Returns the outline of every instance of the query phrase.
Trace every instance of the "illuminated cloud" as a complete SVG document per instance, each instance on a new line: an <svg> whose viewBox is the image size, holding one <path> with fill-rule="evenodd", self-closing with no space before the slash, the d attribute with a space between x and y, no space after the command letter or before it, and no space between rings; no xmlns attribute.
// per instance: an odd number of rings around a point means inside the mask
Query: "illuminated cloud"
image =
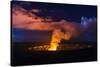
<svg viewBox="0 0 100 67"><path fill-rule="evenodd" d="M80 23L72 22L67 21L63 19L57 22L53 21L52 19L42 18L36 15L36 13L38 13L42 10L32 8L34 9L30 10L29 11L19 6L14 5L12 9L12 23L14 28L19 28L33 30L45 30L49 31L52 30L50 31L61 30L59 31L63 33L59 34L59 36L62 35L62 38L65 39L69 39L73 37L77 36L81 33L85 31L83 30L87 30L83 27L85 27L84 24L86 22L87 23L87 27L90 28L91 28L95 21L91 19L89 19L81 23L80 25Z"/></svg>

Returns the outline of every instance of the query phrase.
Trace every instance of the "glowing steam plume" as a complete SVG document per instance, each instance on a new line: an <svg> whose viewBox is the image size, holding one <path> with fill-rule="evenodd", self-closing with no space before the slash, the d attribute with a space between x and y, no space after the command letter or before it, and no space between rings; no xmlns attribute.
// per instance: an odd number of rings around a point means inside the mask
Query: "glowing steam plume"
<svg viewBox="0 0 100 67"><path fill-rule="evenodd" d="M35 14L39 12L41 12L37 9L33 9L30 11L25 10L25 9L18 6L13 6L12 13L12 19L13 27L18 28L33 30L42 30L49 31L53 31L50 44L50 48L48 48L49 51L53 51L57 50L57 46L58 47L61 40L61 39L70 40L70 38L76 37L77 36L81 33L85 31L83 30L87 30L85 29L89 27L90 28L91 28L91 24L94 25L93 23L97 21L95 21L90 19L89 20L85 22L85 21L80 24L78 23L73 22L69 22L65 20L62 20L58 22L51 21L49 22L45 20L46 19L40 17Z"/></svg>
<svg viewBox="0 0 100 67"><path fill-rule="evenodd" d="M71 36L69 31L65 33L62 31L62 27L60 26L58 26L62 24L62 22L58 25L55 25L54 26L53 32L50 44L50 48L47 50L52 51L56 51L58 46L59 46L59 44L62 38L63 39L68 40L72 37Z"/></svg>
<svg viewBox="0 0 100 67"><path fill-rule="evenodd" d="M54 51L58 49L56 48L60 45L57 45L60 43L61 37L60 35L62 35L62 31L61 33L60 29L56 29L53 31L52 38L50 44L50 48L47 50Z"/></svg>

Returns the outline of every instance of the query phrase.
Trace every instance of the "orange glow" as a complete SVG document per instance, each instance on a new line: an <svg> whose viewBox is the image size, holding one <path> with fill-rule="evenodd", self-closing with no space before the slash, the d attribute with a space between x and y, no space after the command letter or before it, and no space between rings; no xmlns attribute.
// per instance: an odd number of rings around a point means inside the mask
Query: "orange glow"
<svg viewBox="0 0 100 67"><path fill-rule="evenodd" d="M50 48L47 50L52 51L56 51L57 49L58 43L51 43Z"/></svg>
<svg viewBox="0 0 100 67"><path fill-rule="evenodd" d="M53 31L52 40L51 38L50 48L47 50L52 51L56 51L58 46L59 46L59 41L60 43L62 33L60 29L57 29Z"/></svg>

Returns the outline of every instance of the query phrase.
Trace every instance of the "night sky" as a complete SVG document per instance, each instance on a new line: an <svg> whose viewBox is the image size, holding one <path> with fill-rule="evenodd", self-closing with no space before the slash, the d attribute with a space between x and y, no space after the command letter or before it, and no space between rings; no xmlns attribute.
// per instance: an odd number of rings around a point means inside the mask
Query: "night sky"
<svg viewBox="0 0 100 67"><path fill-rule="evenodd" d="M19 7L23 8L28 11L32 13L30 14L34 14L39 17L43 19L44 18L49 18L53 20L51 21L55 21L58 22L63 19L68 21L78 23L80 24L81 22L81 17L94 18L94 17L97 18L97 8L96 6L80 5L64 4L47 3L36 2L32 2L16 1L12 1L11 5L12 9L16 6L21 6ZM43 32L42 30L42 33L39 31L36 32L35 30L27 30L21 29L17 27L16 28L14 24L12 24L12 37L15 42L19 42L28 41L30 42L35 41L45 41L45 40L49 41L50 39L51 32ZM96 40L96 27L94 32L86 31L86 32L79 35L78 37L74 38L77 42L78 41L95 42ZM33 8L36 9L40 10L39 11L38 13L34 13L32 12ZM16 23L14 22L12 21L12 23ZM13 20L13 17L12 18ZM16 22L17 24L17 21ZM39 34L40 33L42 34Z"/></svg>
<svg viewBox="0 0 100 67"><path fill-rule="evenodd" d="M13 0L12 5L18 5L26 9L26 10L30 10L34 8L33 7L37 9L39 9L43 11L37 14L37 15L42 17L46 17L45 18L49 16L53 18L54 20L67 19L65 20L80 22L80 18L83 16L88 17L97 17L96 11L97 13L97 7L95 6L91 6L83 5L85 6L81 5L75 5L69 4L65 5L67 4L62 4L48 3L34 2L28 2L22 1L18 2L20 1L16 1L14 2Z"/></svg>

